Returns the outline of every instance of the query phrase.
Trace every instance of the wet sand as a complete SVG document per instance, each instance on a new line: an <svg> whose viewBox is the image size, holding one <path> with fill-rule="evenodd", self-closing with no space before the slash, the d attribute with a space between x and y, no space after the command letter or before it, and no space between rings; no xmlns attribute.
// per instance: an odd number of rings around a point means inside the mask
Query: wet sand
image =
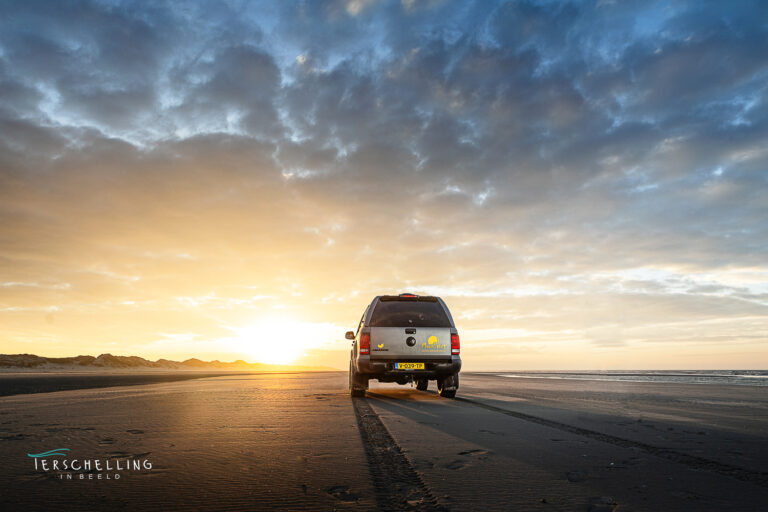
<svg viewBox="0 0 768 512"><path fill-rule="evenodd" d="M143 510L514 510L765 510L768 506L768 391L765 387L608 382L508 378L464 372L457 400L442 399L433 392L373 383L367 398L351 400L346 391L346 372L215 376L190 380L7 396L0 398L0 507L4 510ZM83 478L60 479L67 472L34 470L35 460L26 456L57 448L70 448L69 459L149 460L152 470L92 471Z"/></svg>
<svg viewBox="0 0 768 512"><path fill-rule="evenodd" d="M105 373L94 370L80 372L59 372L55 371L43 372L30 371L24 372L19 371L0 373L0 396L37 393L106 387L136 385L167 382L221 376L249 374L254 372L198 371L148 371L144 372L116 371Z"/></svg>

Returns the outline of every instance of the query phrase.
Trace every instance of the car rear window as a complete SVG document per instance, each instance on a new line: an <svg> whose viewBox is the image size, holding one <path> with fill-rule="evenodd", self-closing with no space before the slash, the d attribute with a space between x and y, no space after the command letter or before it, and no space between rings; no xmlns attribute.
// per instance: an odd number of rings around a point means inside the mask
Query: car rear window
<svg viewBox="0 0 768 512"><path fill-rule="evenodd" d="M450 322L440 303L433 301L426 302L411 300L389 300L387 301L379 301L372 314L370 325L372 327L451 327Z"/></svg>

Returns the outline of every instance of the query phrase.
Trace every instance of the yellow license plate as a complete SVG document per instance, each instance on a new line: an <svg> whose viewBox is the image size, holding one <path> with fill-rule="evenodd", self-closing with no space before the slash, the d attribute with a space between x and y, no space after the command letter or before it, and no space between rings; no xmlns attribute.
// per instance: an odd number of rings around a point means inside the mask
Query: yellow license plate
<svg viewBox="0 0 768 512"><path fill-rule="evenodd" d="M424 363L399 362L394 364L396 369L407 370L421 370L425 369Z"/></svg>

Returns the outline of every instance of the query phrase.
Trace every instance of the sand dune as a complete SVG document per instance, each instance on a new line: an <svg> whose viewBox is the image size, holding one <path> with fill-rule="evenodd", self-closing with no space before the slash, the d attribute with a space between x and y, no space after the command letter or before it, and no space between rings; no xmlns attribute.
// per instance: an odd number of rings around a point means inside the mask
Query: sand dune
<svg viewBox="0 0 768 512"><path fill-rule="evenodd" d="M102 354L96 357L88 355L58 358L43 357L31 354L0 354L0 371L35 369L35 371L48 370L60 371L65 370L73 370L82 371L92 369L103 370L107 369L116 370L122 369L137 370L196 370L207 369L249 371L320 371L337 370L333 368L292 365L280 365L257 363L251 363L241 360L231 362L211 361L203 361L195 358L191 358L181 362L165 359L160 359L153 361L136 356L117 356L110 354Z"/></svg>

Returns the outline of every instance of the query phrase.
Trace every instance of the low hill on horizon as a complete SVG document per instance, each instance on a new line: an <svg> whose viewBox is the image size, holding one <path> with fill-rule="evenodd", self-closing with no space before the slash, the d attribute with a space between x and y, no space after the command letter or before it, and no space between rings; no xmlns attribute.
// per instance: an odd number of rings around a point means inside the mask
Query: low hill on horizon
<svg viewBox="0 0 768 512"><path fill-rule="evenodd" d="M27 369L93 369L97 368L112 369L157 369L180 370L201 370L208 369L231 370L269 371L339 371L335 368L325 367L256 363L249 363L243 360L237 360L232 362L210 361L205 361L195 358L191 358L181 362L165 359L160 359L153 361L136 356L118 356L107 353L96 357L89 355L81 355L73 357L52 358L39 356L32 354L0 354L0 368Z"/></svg>

